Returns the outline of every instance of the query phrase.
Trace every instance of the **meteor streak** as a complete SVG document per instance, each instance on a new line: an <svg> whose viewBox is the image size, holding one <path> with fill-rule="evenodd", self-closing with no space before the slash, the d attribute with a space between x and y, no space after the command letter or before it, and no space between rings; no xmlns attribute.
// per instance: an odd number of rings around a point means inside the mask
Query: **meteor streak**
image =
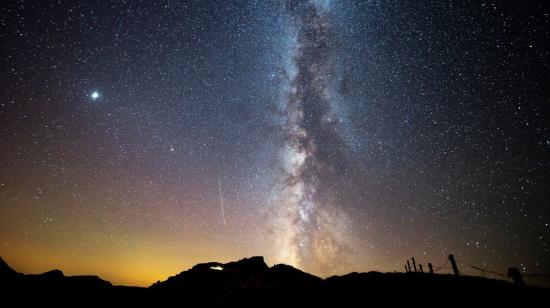
<svg viewBox="0 0 550 308"><path fill-rule="evenodd" d="M218 177L219 191L220 199L220 203L222 215L222 218L224 226L226 225L224 209L223 199L221 187L221 182L219 174Z"/></svg>

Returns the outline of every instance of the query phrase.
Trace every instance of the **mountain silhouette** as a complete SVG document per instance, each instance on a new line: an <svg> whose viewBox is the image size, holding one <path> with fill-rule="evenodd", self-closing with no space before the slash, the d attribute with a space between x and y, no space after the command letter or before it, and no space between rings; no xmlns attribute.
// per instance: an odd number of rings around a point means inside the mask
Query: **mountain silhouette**
<svg viewBox="0 0 550 308"><path fill-rule="evenodd" d="M270 288L293 287L307 287L320 286L323 279L301 271L291 266L280 264L269 268L262 257L256 256L224 264L216 262L205 263L196 265L192 268L177 275L169 278L165 281L156 283L151 286L152 289L203 289L208 288L214 290L223 290L247 288Z"/></svg>
<svg viewBox="0 0 550 308"><path fill-rule="evenodd" d="M38 290L42 290L46 289L51 290L87 290L106 289L112 287L111 283L96 276L65 276L61 270L53 270L40 274L34 274L26 275L19 273L14 270L0 257L0 284L3 289L9 289L15 291Z"/></svg>
<svg viewBox="0 0 550 308"><path fill-rule="evenodd" d="M458 294L504 294L508 296L541 290L546 293L547 289L532 287L519 287L507 281L490 279L480 277L417 273L355 273L323 279L285 264L279 264L269 267L262 257L257 256L227 263L213 262L197 264L190 269L182 272L163 281L159 281L147 288L116 286L96 276L66 276L58 269L35 275L25 275L14 270L0 258L0 289L7 294L20 298L36 300L41 303L43 298L62 298L67 305L74 302L70 298L80 299L85 298L90 302L100 304L109 301L129 305L153 304L179 302L192 303L229 303L236 304L244 302L255 303L285 303L293 298L305 303L350 302L363 299L366 295L373 299L398 294L436 294L440 292ZM29 294L38 296L25 297Z"/></svg>
<svg viewBox="0 0 550 308"><path fill-rule="evenodd" d="M14 278L20 275L22 275L21 274L12 269L0 256L0 279L9 279Z"/></svg>

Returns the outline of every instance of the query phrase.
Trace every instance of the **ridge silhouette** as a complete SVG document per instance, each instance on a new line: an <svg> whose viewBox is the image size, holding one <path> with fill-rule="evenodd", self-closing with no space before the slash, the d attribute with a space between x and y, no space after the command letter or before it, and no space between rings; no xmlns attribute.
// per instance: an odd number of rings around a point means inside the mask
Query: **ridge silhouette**
<svg viewBox="0 0 550 308"><path fill-rule="evenodd" d="M513 295L535 290L548 290L535 287L519 287L507 281L470 276L462 276L420 273L381 273L377 272L359 273L355 272L340 276L334 276L323 279L285 264L279 264L269 267L261 256L256 256L229 263L212 262L197 264L190 269L153 284L149 288L116 286L96 276L65 276L61 270L54 270L39 274L25 275L14 270L0 257L0 288L4 294L25 298L25 294L36 294L56 298L87 298L94 301L114 300L125 304L132 303L138 304L180 301L208 303L234 303L272 300L278 302L293 298L314 302L323 303L327 300L333 301L354 300L368 295L373 298L380 297L384 294L413 294L425 292L432 293L439 291L466 293L473 291L479 291L483 294L491 293Z"/></svg>
<svg viewBox="0 0 550 308"><path fill-rule="evenodd" d="M111 283L96 276L65 276L61 270L56 269L40 274L30 274L26 275L19 273L14 270L0 257L0 285L2 289L23 290L36 290L45 289L52 290L57 289L64 290L68 289L73 290L92 290L112 287Z"/></svg>

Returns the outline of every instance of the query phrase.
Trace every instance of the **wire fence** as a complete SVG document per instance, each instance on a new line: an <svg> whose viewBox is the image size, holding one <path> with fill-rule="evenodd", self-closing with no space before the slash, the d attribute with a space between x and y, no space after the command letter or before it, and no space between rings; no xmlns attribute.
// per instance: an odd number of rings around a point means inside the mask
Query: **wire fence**
<svg viewBox="0 0 550 308"><path fill-rule="evenodd" d="M475 270L482 272L482 274L487 274L485 273L492 274L498 276L507 278L509 275L495 271L479 267L479 266L470 265L464 264L468 267ZM524 277L550 277L550 274L528 274L522 273L520 274Z"/></svg>
<svg viewBox="0 0 550 308"><path fill-rule="evenodd" d="M436 272L446 268L448 268L451 266L448 266L449 260L449 258L446 258L446 262L441 266L434 269L433 271Z"/></svg>
<svg viewBox="0 0 550 308"><path fill-rule="evenodd" d="M498 277L506 279L513 278L510 272L504 273L474 265L466 264L462 263L461 266L466 267L475 271L480 271L483 277L487 277L487 275L491 275L494 277ZM430 266L430 273L433 267L433 273L442 271L448 269L453 270L457 276L463 274L458 271L458 267L456 267L456 263L449 264L456 261L451 261L452 255L446 258L445 263L441 262L442 265L436 267L434 264L428 263ZM515 269L522 277L527 278L550 278L550 274L536 273L531 273L529 274L518 271L520 270ZM410 267L404 266L408 272L412 271ZM510 267L509 271L513 269ZM414 263L414 257L413 260Z"/></svg>

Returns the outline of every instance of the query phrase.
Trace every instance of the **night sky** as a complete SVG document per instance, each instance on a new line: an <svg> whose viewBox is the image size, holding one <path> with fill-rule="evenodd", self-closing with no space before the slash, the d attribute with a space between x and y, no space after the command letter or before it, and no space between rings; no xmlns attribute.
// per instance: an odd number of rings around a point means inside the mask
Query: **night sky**
<svg viewBox="0 0 550 308"><path fill-rule="evenodd" d="M32 274L59 267L67 274L96 274L116 284L149 285L201 262L234 260L262 254L270 265L283 262L323 277L355 271L403 271L406 258L416 257L417 262L444 265L447 254L454 254L463 273L478 274L471 265L503 273L512 265L527 273L550 273L550 11L543 1L395 1L59 1L3 1L1 5L0 138L0 255L18 271Z"/></svg>

